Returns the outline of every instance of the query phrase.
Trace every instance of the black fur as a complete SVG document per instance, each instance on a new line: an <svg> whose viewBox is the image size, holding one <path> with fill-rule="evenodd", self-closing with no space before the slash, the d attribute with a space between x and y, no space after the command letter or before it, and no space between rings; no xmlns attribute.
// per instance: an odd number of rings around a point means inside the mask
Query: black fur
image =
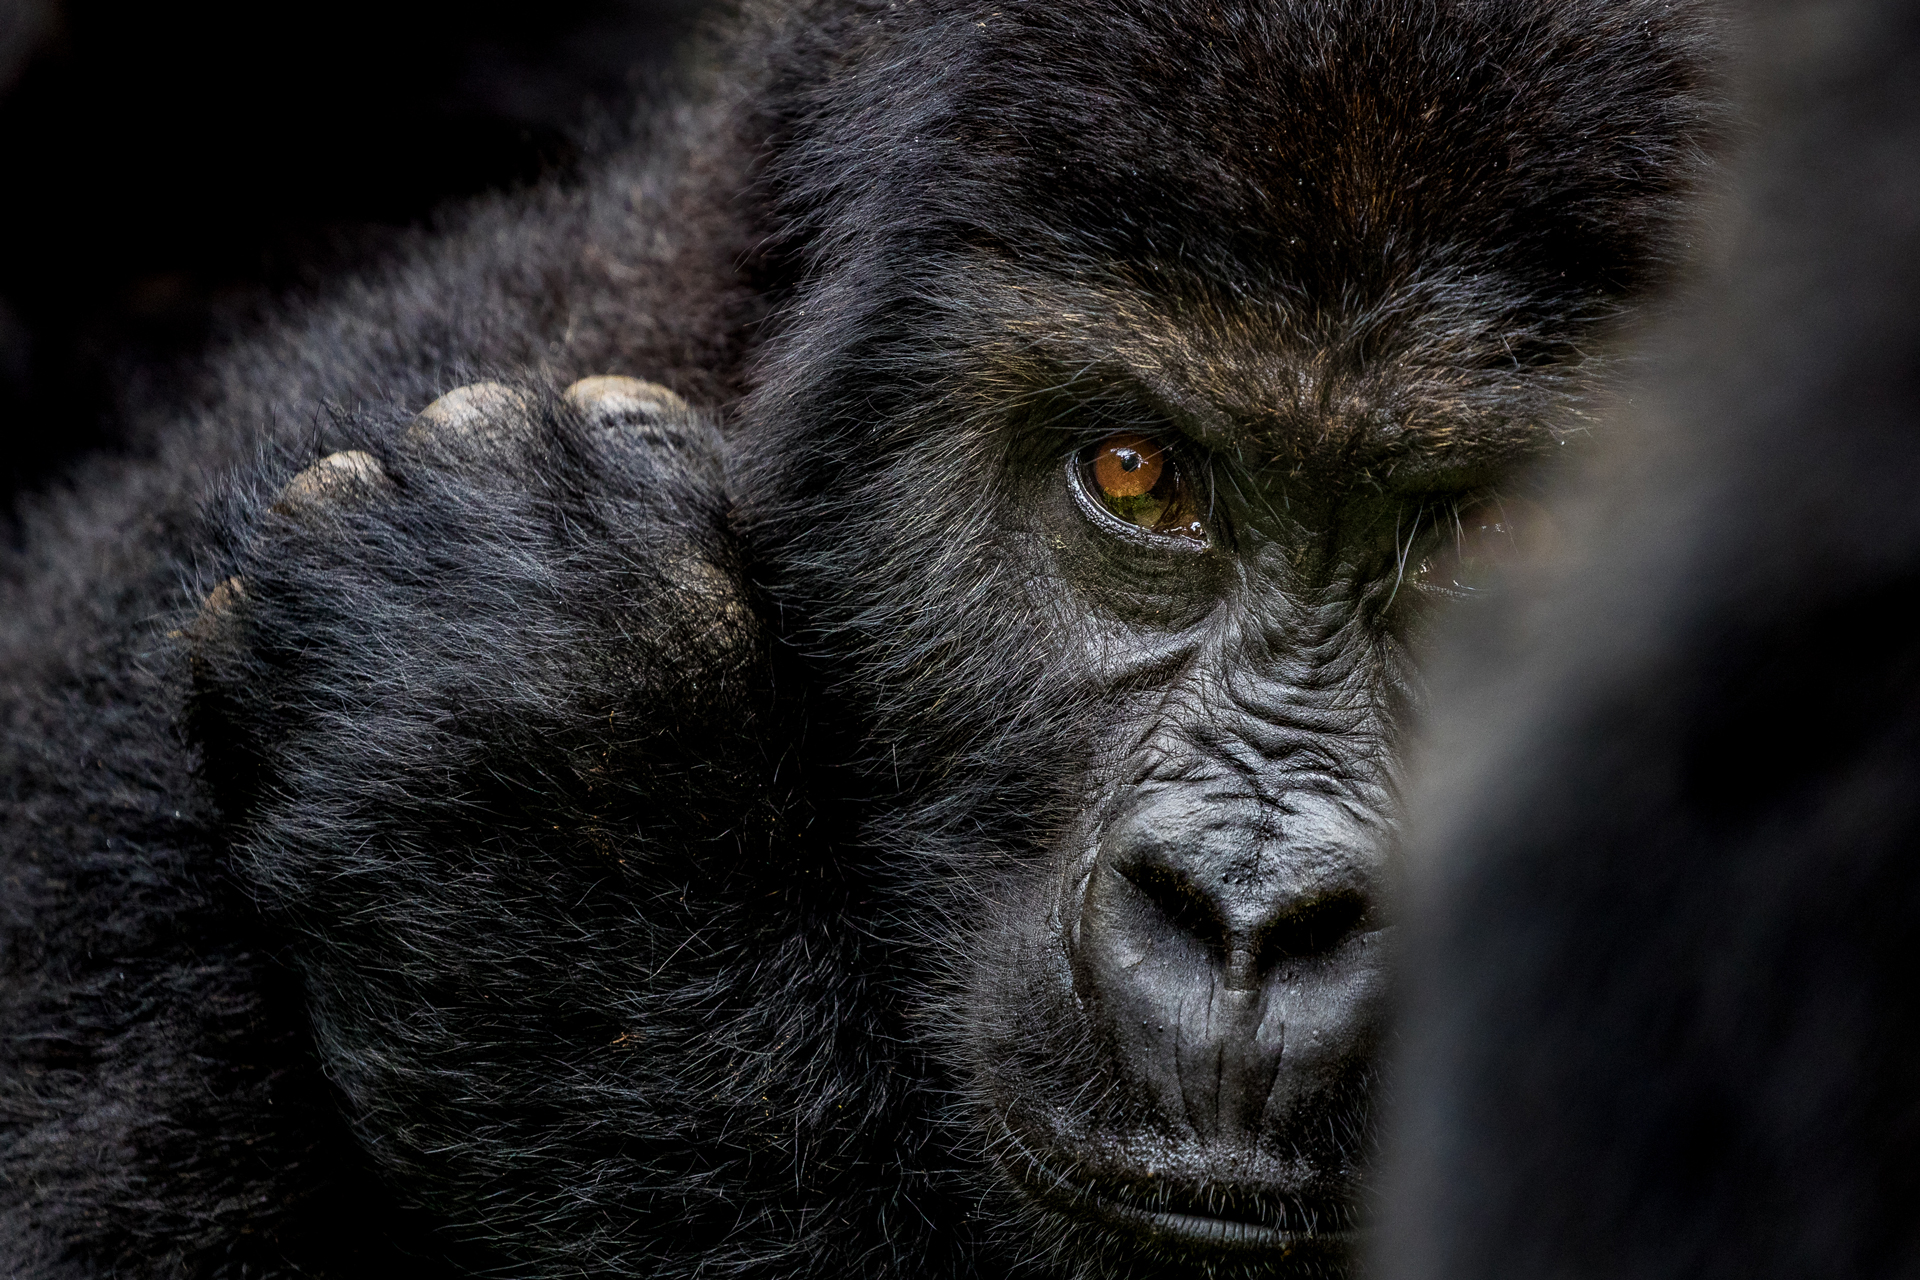
<svg viewBox="0 0 1920 1280"><path fill-rule="evenodd" d="M7 586L6 1020L0 1242L26 1276L356 1274L404 1264L556 1275L1224 1274L1340 1270L1339 1248L1212 1258L1039 1205L1000 1172L1024 1156L982 1118L1012 1094L1053 1108L1089 1168L1121 1161L1126 1067L1031 992L1021 957L1047 948L1033 903L1086 813L1128 706L1168 677L1140 649L1203 622L1228 569L1156 578L1169 617L1098 551L1047 538L1062 454L1125 419L1128 377L1245 405L1258 426L1220 453L1273 487L1242 503L1247 542L1279 508L1387 490L1420 465L1477 488L1577 428L1608 362L1590 350L1682 257L1683 203L1716 126L1705 18L1664 4L965 5L915 2L745 12L687 90L584 183L479 204L404 258L210 361L201 411L169 426L152 457L100 462L36 514ZM1309 674L1298 713L1325 787L1379 843L1392 820L1395 745L1408 687L1393 557L1339 566L1314 622L1234 613L1232 643ZM1156 1148L1174 1183L1123 1189L1156 1209L1228 1211L1300 1232L1347 1226L1369 1139L1364 1052L1333 1066L1279 1133L1301 1173L1248 1190L1177 1144ZM609 372L657 378L700 407L644 439L606 434L553 395L572 378ZM422 404L482 375L525 393L489 439L408 432ZM348 447L376 457L382 474L302 506L276 495L315 456Z"/></svg>
<svg viewBox="0 0 1920 1280"><path fill-rule="evenodd" d="M1406 1047L1385 1275L1393 1280L1561 1276L1741 1278L1904 1276L1920 1271L1920 1010L1910 953L1920 908L1920 658L1909 613L1920 576L1920 386L1919 94L1920 18L1905 4L1765 1L1752 5L1752 138L1740 162L1729 242L1698 300L1656 338L1663 366L1624 414L1619 449L1576 501L1582 514L1551 580L1461 637L1417 825Z"/></svg>

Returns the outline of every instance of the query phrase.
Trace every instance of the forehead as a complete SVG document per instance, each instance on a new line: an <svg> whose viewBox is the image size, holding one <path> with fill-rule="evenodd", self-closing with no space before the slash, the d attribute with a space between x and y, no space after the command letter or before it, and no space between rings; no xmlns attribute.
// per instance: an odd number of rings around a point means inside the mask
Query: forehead
<svg viewBox="0 0 1920 1280"><path fill-rule="evenodd" d="M1204 262L1215 275L1273 276L1315 305L1352 300L1392 287L1414 271L1486 271L1539 286L1632 290L1662 252L1658 207L1684 183L1703 136L1701 33L1684 7L1666 3L1511 0L1295 0L1291 3L1224 3L1200 5L1065 3L1007 6L978 17L966 10L938 29L945 70L937 96L908 117L918 139L951 166L948 212L966 221L969 194L991 189L1032 235L1133 262Z"/></svg>

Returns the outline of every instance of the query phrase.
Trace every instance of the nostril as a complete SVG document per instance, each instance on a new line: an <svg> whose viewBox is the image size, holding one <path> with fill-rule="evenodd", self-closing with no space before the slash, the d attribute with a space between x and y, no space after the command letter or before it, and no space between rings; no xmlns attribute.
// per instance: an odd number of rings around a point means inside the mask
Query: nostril
<svg viewBox="0 0 1920 1280"><path fill-rule="evenodd" d="M1153 905L1168 924L1183 935L1217 947L1226 934L1226 926L1209 895L1181 870L1163 865L1134 863L1119 868L1121 875Z"/></svg>
<svg viewBox="0 0 1920 1280"><path fill-rule="evenodd" d="M1304 901L1277 898L1258 903L1240 900L1241 895L1212 893L1180 867L1138 862L1115 868L1146 906L1149 915L1139 918L1149 936L1185 938L1204 949L1227 991L1257 991L1265 972L1282 959L1303 959L1334 950L1370 918L1369 900L1360 892L1334 892Z"/></svg>
<svg viewBox="0 0 1920 1280"><path fill-rule="evenodd" d="M1257 953L1270 960L1285 957L1305 957L1332 950L1365 923L1369 915L1369 902L1360 893L1336 893L1304 903L1277 919L1260 932L1256 944Z"/></svg>
<svg viewBox="0 0 1920 1280"><path fill-rule="evenodd" d="M1225 984L1228 990L1255 990L1261 971L1280 959L1309 957L1334 950L1371 917L1368 898L1359 892L1336 892L1304 901L1271 901L1249 912L1243 902L1236 911L1217 894L1212 894L1180 868L1151 863L1119 867L1121 876L1150 904L1164 927L1203 945L1225 969ZM1266 922L1249 928L1248 914L1269 916Z"/></svg>

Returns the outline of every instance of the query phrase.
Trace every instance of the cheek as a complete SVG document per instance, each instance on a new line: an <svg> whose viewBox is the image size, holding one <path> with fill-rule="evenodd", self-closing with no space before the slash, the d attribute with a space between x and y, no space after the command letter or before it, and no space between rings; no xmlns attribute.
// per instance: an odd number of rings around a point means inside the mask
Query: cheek
<svg viewBox="0 0 1920 1280"><path fill-rule="evenodd" d="M1014 491L1017 508L1008 521L1022 531L1037 592L1045 592L1044 609L1056 625L1084 636L1083 644L1097 656L1141 644L1157 646L1163 635L1191 628L1206 618L1218 604L1232 574L1230 554L1217 547L1199 547L1167 539L1156 539L1157 545L1123 537L1089 520L1068 488L1064 463L1025 477Z"/></svg>
<svg viewBox="0 0 1920 1280"><path fill-rule="evenodd" d="M1045 547L993 508L964 509L948 497L881 512L874 519L887 541L863 559L858 612L841 621L832 644L853 644L873 734L890 760L945 776L996 777L1003 786L1027 789L1059 774L1056 762L1071 757L1088 691L1084 604L1062 589Z"/></svg>
<svg viewBox="0 0 1920 1280"><path fill-rule="evenodd" d="M1075 993L1062 931L1061 904L1073 878L1044 838L1035 842L1018 868L998 878L990 900L983 901L974 932L964 942L967 970L963 1001L952 1023L969 1082L989 1107L1002 1113L1033 1103L1032 1081L1056 1078L1064 1068L1083 1073L1098 1060L1084 1003Z"/></svg>

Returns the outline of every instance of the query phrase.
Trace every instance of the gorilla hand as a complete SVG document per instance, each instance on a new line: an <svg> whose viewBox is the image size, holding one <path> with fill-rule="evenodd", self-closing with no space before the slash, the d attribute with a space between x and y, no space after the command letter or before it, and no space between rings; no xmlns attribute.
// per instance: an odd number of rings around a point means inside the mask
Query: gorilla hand
<svg viewBox="0 0 1920 1280"><path fill-rule="evenodd" d="M716 430L669 390L633 378L589 378L554 396L487 383L458 388L428 406L407 430L325 456L252 505L251 534L187 631L195 677L191 726L227 821L237 871L285 935L306 981L319 1050L363 1145L414 1201L429 1199L461 1232L530 1258L542 1256L541 1193L600 1196L617 1212L649 1185L639 1162L686 1124L675 1097L712 1081L682 1068L673 1048L704 1030L670 996L728 967L711 944L687 946L707 849L727 867L774 822L761 752L764 639L727 517ZM487 1200L509 1180L527 1194L519 1212ZM670 957L679 982L659 982Z"/></svg>

